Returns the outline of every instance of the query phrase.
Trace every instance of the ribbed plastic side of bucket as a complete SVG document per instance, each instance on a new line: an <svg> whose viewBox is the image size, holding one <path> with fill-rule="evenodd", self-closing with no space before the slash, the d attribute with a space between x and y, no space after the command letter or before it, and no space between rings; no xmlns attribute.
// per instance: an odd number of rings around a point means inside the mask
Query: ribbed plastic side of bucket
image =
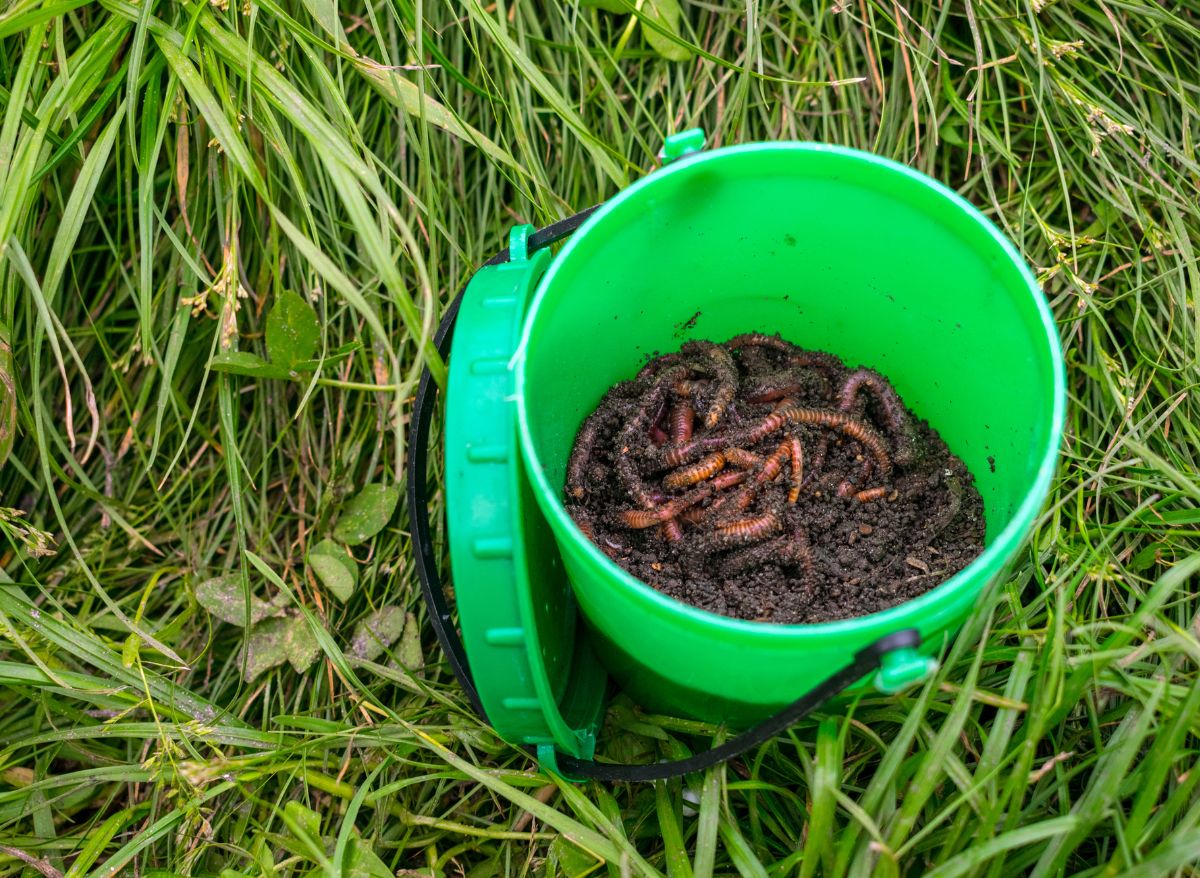
<svg viewBox="0 0 1200 878"><path fill-rule="evenodd" d="M748 723L798 696L872 640L899 628L918 627L932 650L957 628L1026 537L1049 488L1061 433L1065 393L1057 331L1041 293L1015 249L990 222L952 192L903 166L855 151L811 144L755 144L694 155L656 173L618 195L576 233L545 275L526 321L516 376L521 444L540 508L551 524L582 610L597 634L598 647L611 672L648 707L710 719ZM886 373L916 413L928 419L970 468L986 503L988 548L972 565L919 599L873 616L822 625L788 626L752 623L715 616L667 598L621 570L586 540L560 503L565 464L577 427L610 385L632 375L649 354L674 349L691 336L721 341L744 331L777 332L802 346L827 350Z"/></svg>

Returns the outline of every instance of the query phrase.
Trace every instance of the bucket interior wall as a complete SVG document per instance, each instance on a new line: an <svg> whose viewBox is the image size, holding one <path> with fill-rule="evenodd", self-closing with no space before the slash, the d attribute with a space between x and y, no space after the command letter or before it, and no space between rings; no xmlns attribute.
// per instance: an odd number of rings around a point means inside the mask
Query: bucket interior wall
<svg viewBox="0 0 1200 878"><path fill-rule="evenodd" d="M801 175L785 150L730 155L718 173L700 165L693 174L678 173L656 184L653 196L628 203L579 240L546 289L528 350L526 391L537 452L552 486L561 490L567 458L578 426L614 382L631 377L650 354L674 350L689 337L723 340L742 331L778 332L800 346L832 351L851 365L867 365L887 374L910 407L932 424L973 473L984 500L990 538L1006 524L1035 478L1051 422L1053 364L1035 342L1042 333L1041 319L1029 300L1028 283L981 224L946 207L928 188L890 172L846 180L839 155L809 154Z"/></svg>

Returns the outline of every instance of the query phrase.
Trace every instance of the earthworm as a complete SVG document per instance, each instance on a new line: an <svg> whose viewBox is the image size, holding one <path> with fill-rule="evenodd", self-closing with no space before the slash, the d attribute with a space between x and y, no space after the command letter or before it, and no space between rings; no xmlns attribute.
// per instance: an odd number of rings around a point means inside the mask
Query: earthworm
<svg viewBox="0 0 1200 878"><path fill-rule="evenodd" d="M785 461L789 463L791 485L788 495L788 504L795 504L799 497L803 475L803 447L798 438L790 435L782 441L776 450L765 462L759 471L756 481L760 484L774 480L778 475Z"/></svg>
<svg viewBox="0 0 1200 878"><path fill-rule="evenodd" d="M799 350L789 357L789 362L795 366L815 368L821 376L827 381L839 374L845 367L841 360L833 354L817 351Z"/></svg>
<svg viewBox="0 0 1200 878"><path fill-rule="evenodd" d="M773 402L804 389L804 385L790 368L749 379L743 387L744 398L747 402L758 404Z"/></svg>
<svg viewBox="0 0 1200 878"><path fill-rule="evenodd" d="M725 449L724 454L727 461L730 465L745 469L750 469L758 466L762 464L763 458L759 455L744 449L734 447Z"/></svg>
<svg viewBox="0 0 1200 878"><path fill-rule="evenodd" d="M798 528L793 537L781 536L766 542L733 551L726 555L722 562L721 569L722 573L727 576L737 575L748 569L755 568L771 562L802 567L806 576L812 576L813 567L811 551L806 533L803 528Z"/></svg>
<svg viewBox="0 0 1200 878"><path fill-rule="evenodd" d="M692 524L698 524L712 514L718 511L731 501L736 508L743 511L751 505L755 492L753 486L747 486L743 490L731 495L723 495L716 498L710 506L703 508L693 506L687 510L687 514L681 514L680 517ZM706 483L715 493L745 483L752 473L748 470L729 470L721 473Z"/></svg>
<svg viewBox="0 0 1200 878"><path fill-rule="evenodd" d="M692 435L695 412L691 405L685 402L679 402L673 407L670 418L671 433L670 438L674 444L681 444L691 439Z"/></svg>
<svg viewBox="0 0 1200 878"><path fill-rule="evenodd" d="M789 362L797 366L814 367L825 373L834 374L845 367L840 359L829 353L805 350L781 338L760 333L746 333L730 339L726 344L729 348L734 349L749 346L768 347L788 354Z"/></svg>
<svg viewBox="0 0 1200 878"><path fill-rule="evenodd" d="M656 376L665 368L679 364L684 358L681 353L672 353L652 358L641 367L633 380L637 382L642 382Z"/></svg>
<svg viewBox="0 0 1200 878"><path fill-rule="evenodd" d="M790 436L784 441L787 445L790 459L791 479L791 486L788 493L787 502L793 506L798 500L803 480L804 461L803 446L798 437Z"/></svg>
<svg viewBox="0 0 1200 878"><path fill-rule="evenodd" d="M670 519L662 524L661 529L661 534L666 541L671 542L679 542L684 536L682 528L678 521L674 519Z"/></svg>
<svg viewBox="0 0 1200 878"><path fill-rule="evenodd" d="M812 554L806 528L798 527L795 532L792 540L789 544L791 558L802 566L806 575L811 576L813 572Z"/></svg>
<svg viewBox="0 0 1200 878"><path fill-rule="evenodd" d="M679 445L665 447L660 454L652 461L661 468L674 468L694 460L726 443L725 439L720 436L703 436Z"/></svg>
<svg viewBox="0 0 1200 878"><path fill-rule="evenodd" d="M776 533L781 525L780 517L775 511L769 511L760 515L735 520L715 527L706 540L718 548L725 548L759 542Z"/></svg>
<svg viewBox="0 0 1200 878"><path fill-rule="evenodd" d="M744 488L731 498L718 498L710 508L714 512L719 510L727 503L731 503L734 508L740 511L744 511L752 505L760 486L772 481L777 478L781 471L784 463L791 457L790 441L786 438L775 451L761 463L757 470L754 482Z"/></svg>
<svg viewBox="0 0 1200 878"><path fill-rule="evenodd" d="M621 522L631 529L644 529L658 525L673 518L678 513L666 506L651 510L624 510L619 515Z"/></svg>
<svg viewBox="0 0 1200 878"><path fill-rule="evenodd" d="M756 481L760 484L774 480L779 474L784 463L788 458L788 447L785 439L778 447L766 460L763 464L756 477Z"/></svg>
<svg viewBox="0 0 1200 878"><path fill-rule="evenodd" d="M686 366L673 366L656 376L653 384L643 397L640 406L618 433L616 442L617 450L614 468L631 498L646 510L655 506L650 498L649 491L636 467L631 453L638 435L644 432L650 421L652 411L657 420L660 405L664 400L670 384L681 374L686 373Z"/></svg>
<svg viewBox="0 0 1200 878"><path fill-rule="evenodd" d="M707 381L703 380L680 379L675 382L674 387L675 393L681 397L690 399L695 398L706 389Z"/></svg>
<svg viewBox="0 0 1200 878"><path fill-rule="evenodd" d="M607 410L597 409L583 423L576 438L574 447L568 462L566 477L566 490L568 495L581 500L585 494L584 482L588 463L600 431L611 419Z"/></svg>
<svg viewBox="0 0 1200 878"><path fill-rule="evenodd" d="M761 333L753 332L736 335L727 341L725 346L732 350L749 346L766 347L792 354L799 350L797 346L777 336L772 336Z"/></svg>
<svg viewBox="0 0 1200 878"><path fill-rule="evenodd" d="M728 471L716 476L708 482L714 491L718 491L741 484L749 477L750 473L747 469L739 471Z"/></svg>
<svg viewBox="0 0 1200 878"><path fill-rule="evenodd" d="M887 487L875 487L868 489L859 491L854 494L855 499L863 503L870 502L884 498L888 492Z"/></svg>
<svg viewBox="0 0 1200 878"><path fill-rule="evenodd" d="M650 456L651 465L657 468L674 468L693 461L710 452L747 443L748 431L741 429L732 431L723 431L697 437L683 444L656 449Z"/></svg>
<svg viewBox="0 0 1200 878"><path fill-rule="evenodd" d="M710 429L716 426L725 412L737 391L738 381L737 369L728 350L711 342L702 340L693 340L684 344L681 350L690 353L695 352L707 360L717 381L717 390L704 418L705 425Z"/></svg>
<svg viewBox="0 0 1200 878"><path fill-rule="evenodd" d="M596 542L596 536L593 522L588 514L581 507L569 507L570 514L576 525L588 540L594 543Z"/></svg>
<svg viewBox="0 0 1200 878"><path fill-rule="evenodd" d="M705 484L660 506L636 510L623 510L618 516L621 522L631 529L642 529L671 520L684 510L704 500L714 492L711 484Z"/></svg>
<svg viewBox="0 0 1200 878"><path fill-rule="evenodd" d="M909 413L892 385L880 374L870 369L860 368L847 377L838 394L838 408L845 412L853 411L859 392L864 388L870 391L879 405L885 423L893 438L894 458L899 465L906 466L914 462L920 454L920 440Z"/></svg>
<svg viewBox="0 0 1200 878"><path fill-rule="evenodd" d="M663 480L663 486L669 490L673 490L689 486L710 479L723 469L726 463L726 458L724 454L718 451L703 458L695 463L676 470L668 474Z"/></svg>
<svg viewBox="0 0 1200 878"><path fill-rule="evenodd" d="M636 503L644 509L650 509L655 507L653 496L642 479L632 458L626 451L622 451L616 457L614 467L628 494Z"/></svg>
<svg viewBox="0 0 1200 878"><path fill-rule="evenodd" d="M876 431L861 419L845 413L819 409L794 406L781 409L767 416L750 430L747 437L751 445L789 424L817 425L836 430L859 442L869 450L875 459L881 472L886 474L891 471L891 461L886 442Z"/></svg>

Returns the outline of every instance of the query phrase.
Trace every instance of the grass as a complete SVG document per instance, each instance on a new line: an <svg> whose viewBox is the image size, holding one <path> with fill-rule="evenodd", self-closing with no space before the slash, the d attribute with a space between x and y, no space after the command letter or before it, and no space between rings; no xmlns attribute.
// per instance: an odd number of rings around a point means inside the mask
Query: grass
<svg viewBox="0 0 1200 878"><path fill-rule="evenodd" d="M437 2L9 0L0 15L0 454L0 610L0 869L4 874L445 875L868 875L1188 875L1200 860L1200 599L1200 417L1199 235L1200 7L1192 0L924 3L684 0L676 37L666 0L645 0L636 15L554 3ZM923 688L809 720L745 758L700 777L648 786L574 786L550 779L473 718L421 620L404 508L355 549L359 582L345 601L306 571L305 558L364 485L402 483L406 419L418 369L440 311L516 220L543 224L601 200L651 169L664 133L702 124L718 145L764 138L811 138L873 149L946 181L994 218L1035 266L1063 331L1072 401L1060 475L1031 543ZM318 314L315 359L297 381L210 369L237 350L263 357L275 304L289 290L309 296ZM637 714L619 701L608 718L607 751L623 760L679 751L695 727ZM291 660L244 681L242 647L249 638L260 662ZM224 590L226 623L197 602L199 585ZM277 639L243 629L255 607L271 616Z"/></svg>

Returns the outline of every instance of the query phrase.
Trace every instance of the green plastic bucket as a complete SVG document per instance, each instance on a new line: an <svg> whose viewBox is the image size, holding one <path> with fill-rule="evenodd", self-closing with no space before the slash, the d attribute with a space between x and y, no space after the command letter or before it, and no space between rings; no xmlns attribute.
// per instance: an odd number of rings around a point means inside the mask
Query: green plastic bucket
<svg viewBox="0 0 1200 878"><path fill-rule="evenodd" d="M520 450L601 659L627 692L651 710L743 724L761 718L791 701L885 632L916 627L932 652L965 621L986 586L1000 575L1029 532L1050 487L1064 414L1065 394L1062 357L1055 322L1029 269L1000 230L954 192L906 166L850 149L807 143L764 143L697 153L650 175L617 195L587 221L553 260L527 312L515 368ZM631 377L652 352L675 350L687 337L722 341L748 331L775 333L800 346L828 351L886 374L913 410L932 424L973 473L985 504L987 548L969 567L914 601L866 617L818 625L773 625L731 619L701 611L663 595L625 572L590 542L572 522L562 504L565 464L579 425L613 383Z"/></svg>

